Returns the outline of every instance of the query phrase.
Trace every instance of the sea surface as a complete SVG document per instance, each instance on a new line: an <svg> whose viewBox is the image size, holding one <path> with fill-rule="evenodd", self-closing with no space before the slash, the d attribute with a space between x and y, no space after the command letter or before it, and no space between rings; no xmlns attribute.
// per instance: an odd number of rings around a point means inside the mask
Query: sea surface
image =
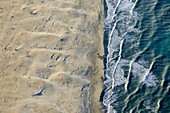
<svg viewBox="0 0 170 113"><path fill-rule="evenodd" d="M104 113L170 113L170 0L105 0L105 10L106 14L105 23L104 39L105 55L106 56L104 60L105 64L105 81L104 79L105 88L103 92L103 97L102 99L104 107L103 110Z"/></svg>

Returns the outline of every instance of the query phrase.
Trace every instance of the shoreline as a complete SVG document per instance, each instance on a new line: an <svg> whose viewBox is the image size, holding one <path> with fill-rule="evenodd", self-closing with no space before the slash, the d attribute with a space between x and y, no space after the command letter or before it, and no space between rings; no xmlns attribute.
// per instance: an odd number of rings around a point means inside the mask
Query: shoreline
<svg viewBox="0 0 170 113"><path fill-rule="evenodd" d="M108 40L109 32L108 28L105 28L105 20L107 17L107 12L108 8L106 2L106 0L103 0L104 14L104 18L103 23L104 21L104 27L103 32L104 30L103 35L103 45L104 51L103 64L104 68L103 73L104 74L103 77L103 88L101 94L100 99L102 103L101 106L102 104L102 113L103 113L107 112L105 110L106 107L103 103L103 98L105 94L106 87L104 83L105 79L106 81L105 74L105 70L107 69L106 64L107 64L107 60L108 48L107 49L108 44Z"/></svg>

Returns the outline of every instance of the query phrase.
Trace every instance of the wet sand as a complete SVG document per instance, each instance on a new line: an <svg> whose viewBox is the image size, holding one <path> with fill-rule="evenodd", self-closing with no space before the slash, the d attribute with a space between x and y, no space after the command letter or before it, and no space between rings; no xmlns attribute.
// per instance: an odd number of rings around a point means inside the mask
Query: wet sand
<svg viewBox="0 0 170 113"><path fill-rule="evenodd" d="M101 113L101 106L99 100L103 84L102 80L103 72L103 62L102 55L104 54L103 49L103 19L104 17L102 1L98 0L42 0L0 0L0 90L1 88L0 97L0 113Z"/></svg>

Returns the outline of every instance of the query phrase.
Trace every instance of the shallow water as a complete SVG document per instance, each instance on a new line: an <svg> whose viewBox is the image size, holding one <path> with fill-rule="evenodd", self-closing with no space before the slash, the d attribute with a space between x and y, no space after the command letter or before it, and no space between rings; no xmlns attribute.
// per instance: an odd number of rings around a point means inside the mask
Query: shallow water
<svg viewBox="0 0 170 113"><path fill-rule="evenodd" d="M170 43L170 2L167 0L159 0L161 1L153 0L148 1L144 0L105 0L106 4L107 16L105 20L105 33L104 37L105 45L105 54L108 56L105 60L105 80L104 82L106 87L103 99L103 103L105 107L102 112L112 113L116 112L121 113L168 113L170 112L170 94Z"/></svg>

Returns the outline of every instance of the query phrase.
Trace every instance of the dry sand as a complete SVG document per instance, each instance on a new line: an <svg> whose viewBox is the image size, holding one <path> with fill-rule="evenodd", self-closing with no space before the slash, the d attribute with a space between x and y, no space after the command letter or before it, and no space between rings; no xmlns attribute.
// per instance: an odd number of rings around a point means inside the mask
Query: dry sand
<svg viewBox="0 0 170 113"><path fill-rule="evenodd" d="M103 59L96 54L103 55L103 8L101 0L0 0L0 113L101 113L101 106L99 100L103 84L101 78L103 75Z"/></svg>

